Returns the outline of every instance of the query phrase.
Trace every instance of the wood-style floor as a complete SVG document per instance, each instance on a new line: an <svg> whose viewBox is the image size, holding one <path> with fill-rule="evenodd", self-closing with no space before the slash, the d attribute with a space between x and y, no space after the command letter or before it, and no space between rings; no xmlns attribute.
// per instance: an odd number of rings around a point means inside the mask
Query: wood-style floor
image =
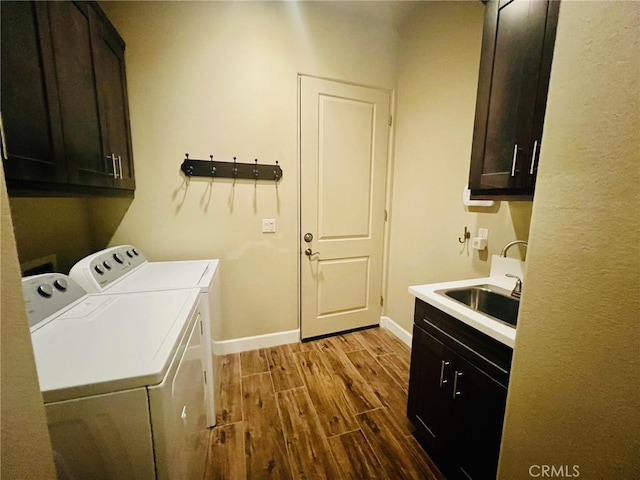
<svg viewBox="0 0 640 480"><path fill-rule="evenodd" d="M217 357L216 402L217 425L210 433L205 479L422 479L445 479L412 436L412 428L406 417L410 349L391 334L379 327L310 342L293 344Z"/></svg>

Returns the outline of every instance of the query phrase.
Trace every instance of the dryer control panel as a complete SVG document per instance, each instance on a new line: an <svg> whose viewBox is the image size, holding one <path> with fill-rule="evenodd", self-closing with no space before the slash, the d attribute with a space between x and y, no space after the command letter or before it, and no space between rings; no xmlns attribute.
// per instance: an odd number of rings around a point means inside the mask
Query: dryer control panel
<svg viewBox="0 0 640 480"><path fill-rule="evenodd" d="M103 250L86 257L74 265L69 274L70 277L78 282L87 292L94 293L98 293L102 292L119 279L127 275L141 265L147 262L145 256L139 252L137 248L131 245L122 245Z"/></svg>
<svg viewBox="0 0 640 480"><path fill-rule="evenodd" d="M22 284L23 294L27 316L29 321L29 326L32 332L38 328L48 317L70 305L86 295L86 291L73 280L64 274L58 273L48 273L22 278Z"/></svg>

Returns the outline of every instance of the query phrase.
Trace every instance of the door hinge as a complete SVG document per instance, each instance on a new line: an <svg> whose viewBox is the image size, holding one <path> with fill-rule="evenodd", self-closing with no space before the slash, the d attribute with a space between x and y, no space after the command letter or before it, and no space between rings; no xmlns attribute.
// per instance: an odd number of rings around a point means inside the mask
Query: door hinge
<svg viewBox="0 0 640 480"><path fill-rule="evenodd" d="M389 126L393 126L392 125L393 118L392 115L389 115L389 119L388 124Z"/></svg>
<svg viewBox="0 0 640 480"><path fill-rule="evenodd" d="M384 299L382 295L380 298L380 305L383 306L384 306Z"/></svg>
<svg viewBox="0 0 640 480"><path fill-rule="evenodd" d="M386 209L384 211L384 221L386 222L388 219L388 213Z"/></svg>
<svg viewBox="0 0 640 480"><path fill-rule="evenodd" d="M203 371L204 383L207 384L207 379L206 370Z"/></svg>
<svg viewBox="0 0 640 480"><path fill-rule="evenodd" d="M203 324L201 319L200 321L200 327L201 335L203 335Z"/></svg>

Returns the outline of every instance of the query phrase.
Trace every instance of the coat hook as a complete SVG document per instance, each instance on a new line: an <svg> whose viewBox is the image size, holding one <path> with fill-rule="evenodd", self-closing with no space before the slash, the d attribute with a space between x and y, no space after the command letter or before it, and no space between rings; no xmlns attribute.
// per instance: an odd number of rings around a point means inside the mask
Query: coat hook
<svg viewBox="0 0 640 480"><path fill-rule="evenodd" d="M187 177L191 177L194 171L193 169L193 165L189 164L191 165L188 165L186 173ZM189 154L187 153L185 153L185 161L188 161L189 159Z"/></svg>
<svg viewBox="0 0 640 480"><path fill-rule="evenodd" d="M225 177L246 179L265 180L269 180L270 175L268 171L272 167L273 176L270 178L277 183L283 178L283 171L279 164L279 161L275 161L275 165L261 164L258 158L254 158L254 163L241 163L237 161L237 157L232 157L232 161L225 161L215 160L213 154L209 154L209 161L192 159L189 158L189 153L185 153L184 160L180 168L183 173L188 176L211 177L209 178L218 177L223 178Z"/></svg>
<svg viewBox="0 0 640 480"><path fill-rule="evenodd" d="M470 240L470 233L468 230L466 226L464 228L463 240L459 236L458 239L459 243L465 243L469 238Z"/></svg>

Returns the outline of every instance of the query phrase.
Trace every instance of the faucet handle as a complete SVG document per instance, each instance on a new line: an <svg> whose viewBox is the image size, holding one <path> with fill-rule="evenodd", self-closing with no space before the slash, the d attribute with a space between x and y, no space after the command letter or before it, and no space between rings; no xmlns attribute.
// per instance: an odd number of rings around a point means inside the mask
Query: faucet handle
<svg viewBox="0 0 640 480"><path fill-rule="evenodd" d="M516 279L516 283L511 293L511 297L512 296L519 299L521 295L522 283L522 282L521 278L516 275L506 273L505 276L507 277Z"/></svg>

